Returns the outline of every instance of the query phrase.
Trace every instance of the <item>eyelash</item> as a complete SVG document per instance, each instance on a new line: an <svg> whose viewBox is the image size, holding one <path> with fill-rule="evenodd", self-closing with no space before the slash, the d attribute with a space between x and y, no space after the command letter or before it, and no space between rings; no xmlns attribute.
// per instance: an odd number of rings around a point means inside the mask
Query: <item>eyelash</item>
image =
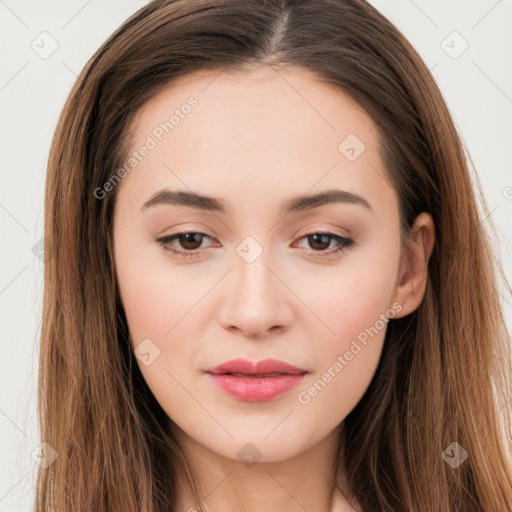
<svg viewBox="0 0 512 512"><path fill-rule="evenodd" d="M337 249L329 251L324 251L306 250L311 254L322 257L332 257L343 252L354 244L354 240L350 238L344 237L331 232L315 231L302 236L299 240L315 235L325 235L337 241L341 245ZM169 245L171 241L184 235L189 234L195 234L212 239L209 235L196 231L179 232L172 235L159 238L155 240L166 251L174 255L186 258L191 258L199 256L198 251L180 251L173 248Z"/></svg>

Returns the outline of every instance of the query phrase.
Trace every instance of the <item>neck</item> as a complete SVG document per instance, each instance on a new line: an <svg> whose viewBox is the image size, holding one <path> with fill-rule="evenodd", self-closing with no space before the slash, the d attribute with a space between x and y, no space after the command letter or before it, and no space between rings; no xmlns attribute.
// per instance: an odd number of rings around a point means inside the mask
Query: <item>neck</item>
<svg viewBox="0 0 512 512"><path fill-rule="evenodd" d="M338 512L353 511L341 492L334 477L339 469L338 450L343 439L341 425L314 445L286 460L272 461L262 456L261 460L254 464L225 457L197 443L176 425L170 424L173 434L184 453L185 458L191 466L204 509L210 512L280 512L284 510L291 512L304 512L304 510L314 510L318 512ZM186 481L181 470L177 468L178 482L176 482L181 512L192 512L199 508ZM344 475L343 471L337 475Z"/></svg>

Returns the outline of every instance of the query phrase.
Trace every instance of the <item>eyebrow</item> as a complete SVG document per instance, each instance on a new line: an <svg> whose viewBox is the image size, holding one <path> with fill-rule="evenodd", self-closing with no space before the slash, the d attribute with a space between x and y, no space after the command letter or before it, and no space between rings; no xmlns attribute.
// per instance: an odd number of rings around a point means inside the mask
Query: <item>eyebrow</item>
<svg viewBox="0 0 512 512"><path fill-rule="evenodd" d="M282 213L286 214L306 211L332 204L349 204L360 205L373 212L373 211L368 201L359 195L347 191L336 189L326 190L326 191L311 195L303 195L291 198L282 204ZM159 205L172 205L185 206L202 210L227 214L228 210L227 204L225 200L186 191L163 189L156 193L142 206L142 210Z"/></svg>

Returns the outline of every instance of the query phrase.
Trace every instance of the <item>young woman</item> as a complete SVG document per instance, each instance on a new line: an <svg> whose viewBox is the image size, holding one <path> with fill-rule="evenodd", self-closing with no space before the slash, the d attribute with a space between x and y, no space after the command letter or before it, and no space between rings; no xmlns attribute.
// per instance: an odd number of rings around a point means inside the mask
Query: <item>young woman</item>
<svg viewBox="0 0 512 512"><path fill-rule="evenodd" d="M45 279L39 398L42 438L58 456L39 470L36 511L183 512L286 511L493 512L512 510L510 351L497 288L502 273L481 217L489 212L479 189L474 187L462 145L439 89L418 54L391 23L363 0L172 0L151 2L123 24L94 55L77 80L62 113L52 145L48 169L45 211Z"/></svg>

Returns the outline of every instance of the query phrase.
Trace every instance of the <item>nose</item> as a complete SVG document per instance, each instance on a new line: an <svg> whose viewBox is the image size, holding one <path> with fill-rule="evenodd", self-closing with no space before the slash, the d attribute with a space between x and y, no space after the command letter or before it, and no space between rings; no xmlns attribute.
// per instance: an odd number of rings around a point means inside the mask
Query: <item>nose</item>
<svg viewBox="0 0 512 512"><path fill-rule="evenodd" d="M223 298L221 307L219 311L219 322L226 329L235 333L241 333L248 338L266 338L269 334L285 330L291 324L293 316L291 302L293 294L287 286L286 276L279 276L279 272L275 269L264 251L256 260L249 263L234 253L234 268L226 278L226 284L222 290Z"/></svg>

